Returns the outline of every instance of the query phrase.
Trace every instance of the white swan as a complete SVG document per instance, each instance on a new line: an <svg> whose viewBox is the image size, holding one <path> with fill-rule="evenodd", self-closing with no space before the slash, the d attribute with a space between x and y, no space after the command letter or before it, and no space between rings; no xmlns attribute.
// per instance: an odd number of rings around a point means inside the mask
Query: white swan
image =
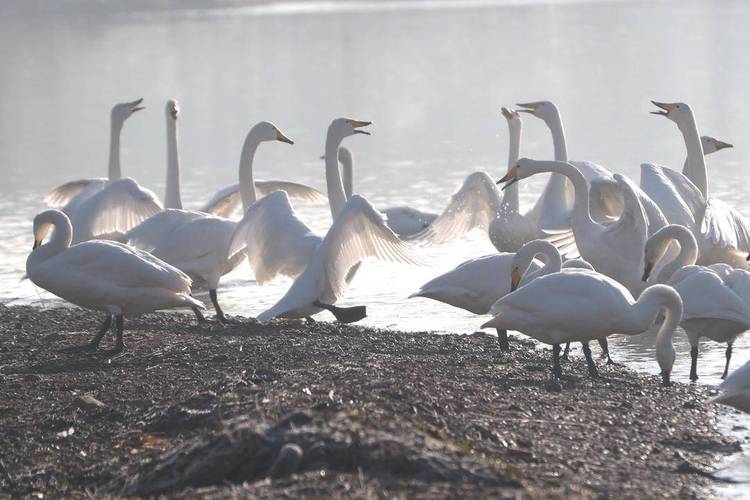
<svg viewBox="0 0 750 500"><path fill-rule="evenodd" d="M101 241L90 241L71 246L72 228L68 217L60 210L46 210L34 218L34 247L26 262L27 275L33 283L68 301L81 307L105 312L107 317L100 330L87 347L95 349L115 318L117 333L115 352L123 351L123 316L130 316L161 309L187 307L203 308L202 304L190 297L190 278L179 270L147 253L117 242ZM41 244L52 226L54 230L51 241Z"/></svg>
<svg viewBox="0 0 750 500"><path fill-rule="evenodd" d="M440 243L460 237L469 231L477 227L487 231L489 239L499 252L516 252L527 242L543 235L539 227L540 221L538 207L523 215L520 211L517 185L510 187L503 196L489 176L483 172L475 172L468 176L459 190L452 195L450 202L438 218L423 231L413 237L428 243ZM501 110L508 122L509 142L508 170L518 162L522 128L522 122L518 113L503 107Z"/></svg>
<svg viewBox="0 0 750 500"><path fill-rule="evenodd" d="M200 212L194 212L175 209L167 209L153 216L128 232L126 236L128 242L173 265L190 276L193 280L196 288L207 288L218 320L223 323L231 322L224 314L218 302L217 290L221 277L237 267L242 261L244 253L239 251L226 254L238 223L232 220ZM261 142L278 141L293 144L276 126L268 122L260 122L249 131L243 145L240 161L240 178L249 185L244 187L248 200L253 199L254 195L252 172L253 157ZM200 311L194 310L199 322L205 319ZM168 104L166 113L170 114L170 105Z"/></svg>
<svg viewBox="0 0 750 500"><path fill-rule="evenodd" d="M662 259L670 242L675 239L680 245L680 254L664 266L657 276L656 281L674 287L680 295L684 304L684 311L681 324L688 336L691 346L691 365L690 380L698 380L697 365L699 338L706 337L716 342L727 343L725 369L722 378L727 376L734 340L742 333L750 328L750 306L742 295L742 284L747 289L750 285L750 273L740 270L732 270L726 280L711 267L694 266L698 253L697 243L692 233L683 226L669 225L659 231L650 238L645 247L645 262L643 280L647 280L655 263Z"/></svg>
<svg viewBox="0 0 750 500"><path fill-rule="evenodd" d="M388 226L403 239L412 236L428 227L437 217L437 214L423 212L410 206L398 206L380 209L381 213L385 214ZM338 157L341 167L341 176L344 190L348 200L354 192L354 161L352 152L348 148L341 146L338 151ZM325 155L319 158L325 160Z"/></svg>
<svg viewBox="0 0 750 500"><path fill-rule="evenodd" d="M495 316L482 326L510 330L517 330L539 341L553 346L553 379L561 377L560 360L561 343L582 341L590 375L595 376L597 372L588 343L591 339L600 339L614 332L627 335L636 335L648 330L660 311L664 310L665 318L656 336L656 354L664 384L669 386L671 370L676 356L672 343L672 337L682 315L682 302L679 296L671 287L664 285L655 285L646 289L636 302L624 286L601 274L584 270L576 272L555 273L538 278L504 297L494 304L490 312Z"/></svg>
<svg viewBox="0 0 750 500"><path fill-rule="evenodd" d="M373 208L365 198L354 194L347 202L341 179L336 156L341 139L356 134L370 134L359 129L371 123L339 117L333 121L327 130L326 147L326 177L330 204L334 222L324 238L317 237L295 214L284 191L275 192L254 204L247 210L233 237L230 253L238 251L244 247L259 283L278 274L294 275L301 266L302 270L285 295L272 307L258 316L258 321L267 321L277 317L293 318L308 317L323 310L330 310L340 322L354 322L366 316L365 307L342 308L332 305L342 296L346 284L351 280L353 269L368 256L385 260L412 263L418 263L410 254L410 247L389 229L382 215Z"/></svg>
<svg viewBox="0 0 750 500"><path fill-rule="evenodd" d="M553 172L567 177L574 189L574 209L572 221L572 228L578 253L598 271L616 280L626 286L635 297L644 287L641 277L643 268L642 254L648 234L647 216L635 192L635 186L626 177L615 173L614 178L623 194L624 207L620 216L615 222L603 225L594 221L589 213L589 193L585 178L577 168L568 163L553 161L538 161L523 158L497 183L507 182L506 186L535 174Z"/></svg>
<svg viewBox="0 0 750 500"><path fill-rule="evenodd" d="M495 302L512 291L514 287L532 280L537 277L559 271L563 268L589 266L584 261L570 260L563 264L559 253L553 245L543 240L534 240L527 243L516 253L500 253L472 259L461 264L452 270L438 276L421 286L419 290L408 297L423 297L438 301L470 312L477 315L486 315ZM508 350L507 331L498 330L498 340L502 350ZM542 266L535 257L543 254L545 262ZM513 283L507 279L512 273L514 277ZM519 275L513 273L517 267Z"/></svg>
<svg viewBox="0 0 750 500"><path fill-rule="evenodd" d="M726 263L735 267L750 269L744 258L750 250L750 226L741 214L719 200L708 197L707 175L703 149L692 109L686 103L663 103L653 101L661 110L652 113L664 116L675 122L683 136L687 150L687 158L684 174L668 168L650 164L642 164L641 179L641 187L658 203L670 223L683 225L692 231L697 240L699 249L698 264L707 265L718 263Z"/></svg>
<svg viewBox="0 0 750 500"><path fill-rule="evenodd" d="M121 239L123 233L163 208L153 192L140 186L132 178L121 178L120 159L120 134L125 121L136 111L144 108L140 106L142 99L130 102L118 104L113 107L111 115L109 166L109 179L84 179L67 183L57 188L46 197L49 204L56 207L62 206L62 210L70 219L73 226L73 243L95 238L112 239Z"/></svg>
<svg viewBox="0 0 750 500"><path fill-rule="evenodd" d="M733 407L743 412L750 413L750 361L735 371L719 385L721 393L717 396L709 400L709 401L726 405Z"/></svg>

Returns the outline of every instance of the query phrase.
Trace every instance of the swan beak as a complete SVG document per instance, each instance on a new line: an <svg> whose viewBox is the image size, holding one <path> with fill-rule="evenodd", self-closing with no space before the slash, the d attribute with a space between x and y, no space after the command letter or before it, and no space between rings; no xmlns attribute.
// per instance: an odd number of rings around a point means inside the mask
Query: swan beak
<svg viewBox="0 0 750 500"><path fill-rule="evenodd" d="M32 249L33 250L37 248L41 245L41 241L35 239L34 242Z"/></svg>
<svg viewBox="0 0 750 500"><path fill-rule="evenodd" d="M510 120L515 116L517 116L517 112L514 110L505 107L501 107L501 111L503 115L506 119ZM524 110L519 110L522 111Z"/></svg>
<svg viewBox="0 0 750 500"><path fill-rule="evenodd" d="M518 174L518 166L516 165L509 170L504 177L497 181L496 184L507 183L500 189L504 190L519 181Z"/></svg>
<svg viewBox="0 0 750 500"><path fill-rule="evenodd" d="M659 115L664 116L668 116L668 113L674 109L675 104L671 103L665 103L654 101L650 101L656 106L662 109L664 111L652 111L651 114Z"/></svg>
<svg viewBox="0 0 750 500"><path fill-rule="evenodd" d="M531 102L527 103L517 103L517 107L518 106L522 108L527 108L525 109L518 109L517 112L522 112L526 113L533 114L535 110L539 108L542 104L542 102Z"/></svg>
<svg viewBox="0 0 750 500"><path fill-rule="evenodd" d="M648 261L647 261L644 268L644 272L642 278L642 282L646 282L650 276L651 272L653 268L653 263Z"/></svg>
<svg viewBox="0 0 750 500"><path fill-rule="evenodd" d="M131 113L145 109L145 107L143 106L138 106L143 102L143 98L139 98L139 99L126 103L131 112Z"/></svg>
<svg viewBox="0 0 750 500"><path fill-rule="evenodd" d="M715 140L715 143L717 151L722 149L729 148L733 148L733 145L719 140Z"/></svg>
<svg viewBox="0 0 750 500"><path fill-rule="evenodd" d="M276 140L292 145L294 144L294 142L283 134L283 133L277 130L276 133Z"/></svg>
<svg viewBox="0 0 750 500"><path fill-rule="evenodd" d="M358 130L359 128L371 125L372 123L373 122L367 121L351 120L351 126L355 129L354 132L356 134L371 135L370 132L362 130Z"/></svg>
<svg viewBox="0 0 750 500"><path fill-rule="evenodd" d="M665 370L661 372L662 380L662 385L667 386L671 386L670 373L670 371Z"/></svg>
<svg viewBox="0 0 750 500"><path fill-rule="evenodd" d="M521 280L521 275L517 268L514 268L511 275L511 286L510 291L513 292L517 289L519 284Z"/></svg>

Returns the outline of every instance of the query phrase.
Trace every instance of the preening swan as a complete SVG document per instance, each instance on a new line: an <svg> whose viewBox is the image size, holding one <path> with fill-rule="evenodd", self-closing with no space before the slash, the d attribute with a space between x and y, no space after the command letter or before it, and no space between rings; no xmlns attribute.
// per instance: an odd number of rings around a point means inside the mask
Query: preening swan
<svg viewBox="0 0 750 500"><path fill-rule="evenodd" d="M582 341L590 375L595 376L596 369L588 343L591 339L600 339L614 332L627 335L636 335L648 330L660 311L664 311L665 318L656 336L656 354L664 384L669 385L670 375L675 358L672 337L682 315L682 302L678 294L671 287L664 285L655 285L645 289L636 302L632 296L621 284L601 274L585 270L555 273L538 278L504 297L493 305L490 312L495 317L482 326L510 330L517 330L539 341L553 346L553 379L561 376L560 359L561 343Z"/></svg>
<svg viewBox="0 0 750 500"><path fill-rule="evenodd" d="M745 291L750 289L750 273L742 270L730 269L723 277L724 271L718 273L710 267L694 266L699 251L693 234L683 226L669 225L659 231L648 240L645 248L643 281L647 280L654 265L662 259L670 242L675 239L680 245L680 254L663 267L655 280L660 283L665 283L675 288L683 300L684 310L681 324L688 336L691 346L691 366L690 379L694 381L698 379L697 366L699 339L704 336L716 342L727 343L725 369L722 378L727 376L734 340L743 332L750 328L750 305L746 302L750 297L743 297Z"/></svg>
<svg viewBox="0 0 750 500"><path fill-rule="evenodd" d="M227 253L237 224L235 221L203 213L173 209L169 209L156 214L127 233L126 237L131 244L148 251L189 275L194 282L194 288L207 288L218 320L223 323L229 322L218 302L217 290L221 277L235 268L241 263L244 253L240 251ZM245 188L248 200L254 197L252 173L252 163L255 152L261 142L278 141L293 144L276 126L268 122L259 122L247 134L240 161L240 178L248 184ZM200 323L204 320L201 311L194 309L195 313ZM168 104L166 113L170 114L170 105Z"/></svg>
<svg viewBox="0 0 750 500"><path fill-rule="evenodd" d="M381 209L381 213L385 214L388 226L397 234L403 238L412 236L428 227L437 217L437 214L423 212L410 206L398 206ZM341 146L338 151L338 159L341 165L341 176L344 190L348 200L354 192L354 161L352 152L348 148ZM325 156L321 156L321 159L325 160Z"/></svg>
<svg viewBox="0 0 750 500"><path fill-rule="evenodd" d="M605 225L595 222L590 215L588 186L584 177L577 168L568 163L553 161L537 161L523 158L497 183L507 182L506 187L520 180L539 173L553 172L567 177L571 182L574 189L574 209L572 221L572 229L575 236L575 243L581 256L598 271L616 280L626 286L635 297L645 287L640 279L643 267L642 253L648 234L647 217L630 181L625 177L615 173L614 178L623 193L624 208L618 220Z"/></svg>
<svg viewBox="0 0 750 500"><path fill-rule="evenodd" d="M726 263L735 267L750 269L744 258L750 250L750 226L741 214L721 201L708 197L708 182L704 154L700 137L692 109L686 103L663 103L653 101L660 110L651 113L666 117L675 122L683 136L687 150L687 160L683 173L655 165L647 164L642 165L641 178L641 187L659 204L670 223L683 225L692 231L697 240L699 249L698 264L707 265L718 263Z"/></svg>
<svg viewBox="0 0 750 500"><path fill-rule="evenodd" d="M140 106L142 99L130 102L118 104L113 107L111 114L109 166L109 179L84 179L63 184L46 197L51 206L61 206L73 225L73 243L95 238L120 239L125 232L163 208L154 193L140 186L131 178L121 178L120 159L120 134L125 121L134 113L144 108Z"/></svg>
<svg viewBox="0 0 750 500"><path fill-rule="evenodd" d="M519 205L518 186L512 186L502 195L490 177L485 172L475 172L468 176L459 190L452 195L450 202L438 218L414 238L430 243L439 243L454 239L477 227L487 231L490 240L499 252L516 252L525 243L542 235L539 225L538 208L522 215ZM504 107L500 109L507 120L509 132L509 146L508 169L512 168L518 161L521 140L522 122L518 113Z"/></svg>
<svg viewBox="0 0 750 500"><path fill-rule="evenodd" d="M123 316L135 315L160 309L188 307L204 308L202 304L190 297L190 278L177 269L149 254L120 243L107 241L88 241L71 246L72 229L69 219L63 212L56 210L46 210L34 218L34 247L26 262L27 275L34 284L80 307L106 312L107 316L100 330L87 347L95 349L110 327L114 316L117 332L115 352L123 351ZM52 226L54 231L50 242L42 243Z"/></svg>
<svg viewBox="0 0 750 500"><path fill-rule="evenodd" d="M750 414L750 361L743 366L735 371L719 385L721 393L709 401L727 405Z"/></svg>

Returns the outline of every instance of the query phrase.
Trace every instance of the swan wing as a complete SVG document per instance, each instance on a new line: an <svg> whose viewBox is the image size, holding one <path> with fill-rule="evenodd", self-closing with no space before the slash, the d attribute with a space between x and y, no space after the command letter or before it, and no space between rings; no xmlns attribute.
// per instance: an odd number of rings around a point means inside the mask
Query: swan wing
<svg viewBox="0 0 750 500"><path fill-rule="evenodd" d="M326 277L328 281L328 290L336 300L341 297L347 283L346 278L351 268L368 257L374 257L380 260L421 265L419 260L413 256L411 246L399 238L388 226L383 215L379 212L362 196L353 195L336 218L321 244Z"/></svg>
<svg viewBox="0 0 750 500"><path fill-rule="evenodd" d="M449 203L442 213L425 229L409 239L417 239L429 243L441 243L458 238L474 228L488 229L490 224L497 216L498 208L501 198L501 194L494 181L485 172L475 172L468 176L459 190L453 194Z"/></svg>
<svg viewBox="0 0 750 500"><path fill-rule="evenodd" d="M302 184L286 181L271 180L267 181L261 180L256 180L255 185L256 191L259 198L267 195L275 191L285 191L288 195L290 199L311 203L327 203L327 198L323 193L316 189ZM239 189L239 184L235 184L217 191L214 195L200 210L221 217L231 217L237 210L241 209L242 201Z"/></svg>
<svg viewBox="0 0 750 500"><path fill-rule="evenodd" d="M641 167L640 187L660 208L668 222L674 224L679 224L692 229L697 227L697 222L702 218L705 202L700 192L687 177L668 168L645 162Z"/></svg>
<svg viewBox="0 0 750 500"><path fill-rule="evenodd" d="M101 235L119 232L124 233L131 229L144 220L162 210L162 206L153 192L140 186L137 182L129 178L124 178L111 181L101 190L92 196L76 209L71 218L73 223L74 231L74 241L80 241Z"/></svg>
<svg viewBox="0 0 750 500"><path fill-rule="evenodd" d="M198 218L206 217L206 213L177 209L165 209L155 214L128 231L125 236L128 243L141 249L150 252L165 238L177 228Z"/></svg>
<svg viewBox="0 0 750 500"><path fill-rule="evenodd" d="M684 303L683 319L707 318L724 319L746 324L750 329L750 308L713 270L699 266L686 266L676 272L668 283L676 289L682 298Z"/></svg>
<svg viewBox="0 0 750 500"><path fill-rule="evenodd" d="M623 210L618 220L610 224L606 225L603 235L610 243L614 249L620 253L626 253L630 249L634 249L637 255L641 255L648 235L648 220L644 209L636 192L637 186L628 178L618 173L613 176L620 186L623 196Z"/></svg>
<svg viewBox="0 0 750 500"><path fill-rule="evenodd" d="M747 221L741 214L725 203L715 199L710 199L706 205L703 219L701 225L701 234L712 243L723 248L735 248L744 253L750 253L750 228Z"/></svg>
<svg viewBox="0 0 750 500"><path fill-rule="evenodd" d="M221 217L230 217L236 211L240 209L242 202L238 183L218 190L208 202L201 207L200 211Z"/></svg>
<svg viewBox="0 0 750 500"><path fill-rule="evenodd" d="M205 216L188 222L176 228L155 247L152 253L156 257L176 265L187 271L190 263L202 268L207 273L211 272L221 275L233 268L226 263L227 250L237 223L228 219L210 216Z"/></svg>
<svg viewBox="0 0 750 500"><path fill-rule="evenodd" d="M309 227L298 218L285 191L276 191L252 204L237 225L231 240L228 253L231 256L244 248L258 283L262 285L279 275L295 278L302 273L311 259L321 239L312 233Z"/></svg>
<svg viewBox="0 0 750 500"><path fill-rule="evenodd" d="M91 178L87 179L81 179L68 182L59 186L45 196L44 200L47 205L52 208L60 208L66 205L79 193L90 184L96 182L103 183L108 180L105 178Z"/></svg>
<svg viewBox="0 0 750 500"><path fill-rule="evenodd" d="M558 230L544 230L543 228L544 239L555 246L563 259L576 259L581 257L577 246L574 233L572 229Z"/></svg>

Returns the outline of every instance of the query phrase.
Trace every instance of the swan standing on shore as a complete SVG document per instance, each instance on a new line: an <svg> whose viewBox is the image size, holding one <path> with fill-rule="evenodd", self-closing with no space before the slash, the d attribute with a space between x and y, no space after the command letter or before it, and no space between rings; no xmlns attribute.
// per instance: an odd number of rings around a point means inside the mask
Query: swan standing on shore
<svg viewBox="0 0 750 500"><path fill-rule="evenodd" d="M121 177L120 158L120 136L125 121L134 113L145 108L140 106L142 99L134 101L115 105L111 112L111 118L108 178L85 179L69 182L53 190L45 199L51 207L62 207L62 211L67 214L73 226L73 243L94 239L122 239L122 234L163 208L153 192L140 186L134 179Z"/></svg>
<svg viewBox="0 0 750 500"><path fill-rule="evenodd" d="M190 276L196 289L207 288L218 319L222 324L231 322L224 314L218 302L217 290L221 277L236 268L242 261L245 254L241 251L227 253L238 222L200 212L194 212L175 209L169 209L158 213L127 233L128 242L173 265ZM252 164L255 153L261 142L278 141L293 144L276 126L268 122L260 122L249 131L244 142L240 160L239 175L247 192L253 191ZM177 115L172 113L172 100L167 105L167 119L176 121ZM200 310L194 309L197 318L200 323L205 320ZM248 194L247 198L252 199L253 195Z"/></svg>
<svg viewBox="0 0 750 500"><path fill-rule="evenodd" d="M525 214L520 213L518 186L511 186L502 195L486 172L475 172L468 176L459 190L452 195L450 202L438 218L428 227L413 238L430 243L440 243L460 237L469 231L477 227L487 231L489 239L499 252L516 252L528 241L542 236L539 224L539 209L537 208ZM518 162L522 129L522 120L517 112L504 107L500 109L508 122L509 138L508 170Z"/></svg>
<svg viewBox="0 0 750 500"><path fill-rule="evenodd" d="M599 273L581 270L551 274L538 278L504 297L493 305L490 312L494 317L482 326L519 331L539 341L553 346L553 380L561 377L560 358L561 344L568 342L582 342L590 375L596 377L598 373L588 344L590 340L603 338L614 332L627 335L637 335L648 330L660 311L664 311L665 318L657 333L656 342L656 354L664 385L670 385L670 375L676 355L672 343L673 334L681 319L683 306L680 297L674 289L665 285L655 285L645 289L636 302L627 289L612 279Z"/></svg>
<svg viewBox="0 0 750 500"><path fill-rule="evenodd" d="M27 275L33 283L65 300L81 307L105 312L107 316L100 330L85 348L95 349L115 319L117 339L114 353L124 350L123 333L123 317L169 308L203 308L202 304L191 297L191 281L189 277L177 269L151 255L124 244L108 241L89 241L70 246L72 237L72 227L67 216L59 210L46 210L34 218L34 247L26 262ZM50 242L42 243L53 226L54 231Z"/></svg>
<svg viewBox="0 0 750 500"><path fill-rule="evenodd" d="M423 212L412 207L406 206L388 207L379 211L385 215L388 226L398 235L403 238L412 236L425 229L437 218L437 214ZM338 159L341 165L341 176L344 189L347 199L351 197L354 191L354 162L353 155L349 149L343 146L338 148ZM325 160L325 155L320 158Z"/></svg>
<svg viewBox="0 0 750 500"><path fill-rule="evenodd" d="M682 298L684 305L684 311L681 325L687 333L691 347L691 365L690 378L693 382L698 379L697 368L699 341L700 337L706 337L716 342L727 343L725 368L722 378L726 378L732 353L733 342L742 333L750 328L750 307L742 295L743 289L750 290L750 273L742 270L731 270L725 279L711 267L698 266L694 265L698 254L697 244L694 235L686 228L679 225L668 225L649 238L645 247L645 268L642 281L648 280L651 270L663 257L670 242L675 239L681 247L678 256L663 266L656 279L657 283L665 283L675 288Z"/></svg>

